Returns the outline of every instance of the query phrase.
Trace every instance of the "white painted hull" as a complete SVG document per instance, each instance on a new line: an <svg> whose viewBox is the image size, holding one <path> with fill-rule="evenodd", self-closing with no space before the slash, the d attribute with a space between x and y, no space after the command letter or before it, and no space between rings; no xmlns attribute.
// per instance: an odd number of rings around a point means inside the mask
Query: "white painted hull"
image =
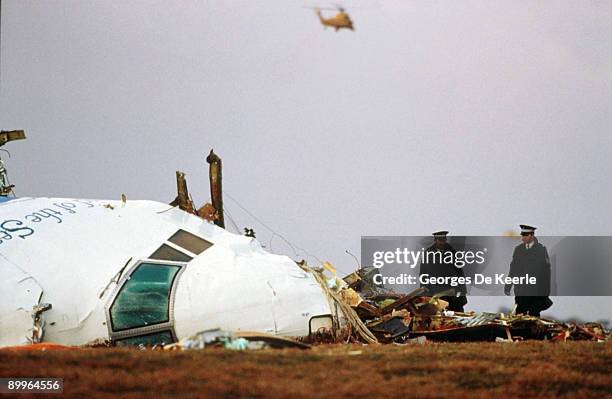
<svg viewBox="0 0 612 399"><path fill-rule="evenodd" d="M45 324L43 341L76 345L126 336L126 332L115 332L110 325L109 308L118 290L126 282L126 277L180 228L208 241L214 245L182 265L172 290L169 326L174 340L211 328L258 331L287 336L306 336L309 332L309 322L313 316L334 314L327 297L312 275L303 271L288 257L267 253L255 239L233 234L169 205L150 201L111 201L44 198L21 198L0 204L0 342L0 346L25 344L32 335L32 305L49 302L53 308L43 313ZM127 263L119 281L110 282Z"/></svg>

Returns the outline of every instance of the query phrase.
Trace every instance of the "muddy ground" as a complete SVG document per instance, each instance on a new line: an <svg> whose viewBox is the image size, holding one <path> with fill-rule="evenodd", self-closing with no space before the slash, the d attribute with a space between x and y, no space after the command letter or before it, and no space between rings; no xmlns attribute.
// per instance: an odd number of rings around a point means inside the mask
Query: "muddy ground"
<svg viewBox="0 0 612 399"><path fill-rule="evenodd" d="M309 350L270 350L237 352L220 349L169 352L120 348L32 351L0 350L0 377L64 377L64 397L87 398L150 398L167 397L198 398L279 397L302 398L324 397L395 398L421 397L426 398L448 397L491 398L537 397L548 398L569 397L592 398L612 397L612 343L575 342L559 343L537 342L513 343L417 344L402 346L322 345ZM60 397L59 394L21 394L16 397ZM0 393L0 398L10 397Z"/></svg>

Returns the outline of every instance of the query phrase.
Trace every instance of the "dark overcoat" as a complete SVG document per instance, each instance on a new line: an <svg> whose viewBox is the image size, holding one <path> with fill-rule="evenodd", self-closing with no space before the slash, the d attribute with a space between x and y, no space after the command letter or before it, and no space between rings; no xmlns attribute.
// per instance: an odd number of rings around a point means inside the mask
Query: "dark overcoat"
<svg viewBox="0 0 612 399"><path fill-rule="evenodd" d="M435 244L429 247L425 251L426 260L428 253L440 251L441 253L442 262L438 261L439 256L429 258L430 262L422 261L420 267L419 275L427 274L433 277L465 277L464 272L462 268L456 267L454 263L443 263L444 257L447 252L453 252L453 258L454 260L456 251L452 246L447 243L442 250L438 249ZM445 284L428 284L426 285L420 284L427 288L430 294L434 294L451 289L452 288L457 292L461 292L464 296L467 291L465 284L461 284L455 287Z"/></svg>
<svg viewBox="0 0 612 399"><path fill-rule="evenodd" d="M536 278L536 284L514 284L515 302L521 307L533 311L530 313L539 313L539 311L546 309L552 305L549 297L551 284L551 267L547 249L534 238L535 242L528 250L525 244L521 244L515 247L508 277L522 277L528 275Z"/></svg>

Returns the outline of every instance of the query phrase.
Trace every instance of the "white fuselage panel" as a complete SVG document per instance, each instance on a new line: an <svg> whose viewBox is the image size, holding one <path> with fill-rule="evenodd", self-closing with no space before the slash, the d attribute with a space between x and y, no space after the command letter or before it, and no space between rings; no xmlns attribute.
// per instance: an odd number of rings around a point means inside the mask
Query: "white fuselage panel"
<svg viewBox="0 0 612 399"><path fill-rule="evenodd" d="M68 344L83 344L97 340L109 339L106 311L116 287L118 273L127 264L126 271L138 261L147 258L180 228L214 244L187 263L177 282L174 298L174 331L177 339L208 328L260 331L283 335L300 336L308 334L308 322L312 316L332 313L328 300L312 275L303 271L288 257L267 253L255 239L230 233L197 217L165 204L151 201L111 201L44 198L23 198L0 203L0 269L3 275L0 281L0 346L27 343L30 336L32 306L38 303L50 303L53 308L44 313L45 329L44 341Z"/></svg>

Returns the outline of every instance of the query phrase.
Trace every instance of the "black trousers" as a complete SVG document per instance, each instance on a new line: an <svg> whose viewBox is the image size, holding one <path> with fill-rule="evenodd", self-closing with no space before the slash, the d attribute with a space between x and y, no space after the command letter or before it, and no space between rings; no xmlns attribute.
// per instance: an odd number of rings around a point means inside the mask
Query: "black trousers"
<svg viewBox="0 0 612 399"><path fill-rule="evenodd" d="M515 303L517 304L516 313L519 314L528 314L536 317L540 317L541 311L548 309L552 305L552 301L546 296L541 297L533 296L515 296Z"/></svg>

